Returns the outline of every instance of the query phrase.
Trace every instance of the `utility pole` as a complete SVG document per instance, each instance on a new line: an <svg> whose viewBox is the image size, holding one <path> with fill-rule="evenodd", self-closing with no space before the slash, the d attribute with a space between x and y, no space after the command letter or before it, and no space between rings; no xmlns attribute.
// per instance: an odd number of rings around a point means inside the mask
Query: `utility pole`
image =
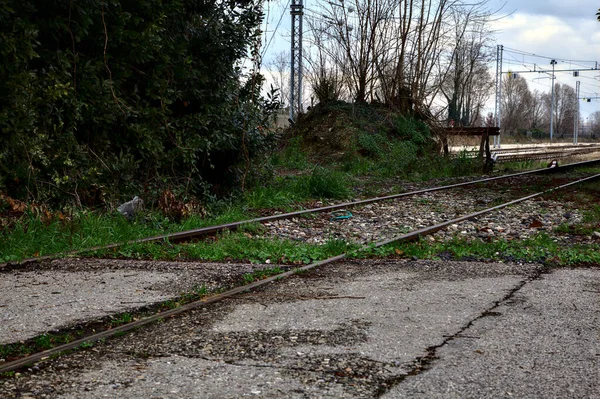
<svg viewBox="0 0 600 399"><path fill-rule="evenodd" d="M554 111L555 93L554 86L555 74L554 76L555 65L558 64L556 60L552 59L550 63L551 63L552 67L552 73L551 80L552 78L552 83L551 92L552 90L551 100L550 131L550 140L552 143L553 137L553 127L554 115Z"/></svg>
<svg viewBox="0 0 600 399"><path fill-rule="evenodd" d="M503 49L503 45L497 45L497 54L496 77L496 89L495 110L496 126L500 128L501 124L501 111L502 89L502 67ZM494 137L493 148L500 148L500 134Z"/></svg>
<svg viewBox="0 0 600 399"><path fill-rule="evenodd" d="M290 107L289 120L293 123L298 114L302 111L302 59L303 55L302 51L303 19L303 0L292 0L291 5L291 49L290 80Z"/></svg>
<svg viewBox="0 0 600 399"><path fill-rule="evenodd" d="M574 120L574 129L573 140L573 144L578 144L579 119L580 108L579 104L580 88L580 81L576 81L576 112Z"/></svg>

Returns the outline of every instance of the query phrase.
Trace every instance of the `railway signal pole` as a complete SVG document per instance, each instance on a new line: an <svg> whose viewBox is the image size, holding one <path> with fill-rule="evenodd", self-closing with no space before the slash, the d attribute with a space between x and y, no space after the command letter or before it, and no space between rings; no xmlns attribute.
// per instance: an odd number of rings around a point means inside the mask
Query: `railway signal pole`
<svg viewBox="0 0 600 399"><path fill-rule="evenodd" d="M580 81L576 81L576 111L574 121L574 123L573 144L578 144L579 119L580 109L579 103L580 89Z"/></svg>
<svg viewBox="0 0 600 399"><path fill-rule="evenodd" d="M551 63L552 67L552 77L551 75L552 82L551 93L552 91L551 100L551 104L550 125L550 140L552 143L553 139L553 132L554 110L554 104L555 100L554 85L555 75L554 73L557 62L556 60L552 59L550 63Z"/></svg>
<svg viewBox="0 0 600 399"><path fill-rule="evenodd" d="M302 61L303 51L302 53L303 17L303 0L291 0L291 49L290 80L290 108L289 117L291 122L293 123L298 114L302 111L302 80L303 76Z"/></svg>

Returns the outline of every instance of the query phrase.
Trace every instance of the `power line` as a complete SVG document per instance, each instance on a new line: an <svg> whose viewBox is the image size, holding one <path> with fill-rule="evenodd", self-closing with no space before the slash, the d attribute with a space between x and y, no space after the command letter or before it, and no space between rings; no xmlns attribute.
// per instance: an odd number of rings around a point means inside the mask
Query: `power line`
<svg viewBox="0 0 600 399"><path fill-rule="evenodd" d="M283 8L282 13L275 28L271 37L268 43L263 50L262 57L264 57L274 38L278 29L287 10L291 1L292 0L288 0L288 1L285 7Z"/></svg>
<svg viewBox="0 0 600 399"><path fill-rule="evenodd" d="M558 61L568 62L575 63L593 63L597 64L598 62L599 61L591 60L572 60L554 57L550 57L546 56L538 55L534 53L524 52L524 51L508 48L505 47L504 49L517 54L524 55L547 59L551 60L554 59Z"/></svg>

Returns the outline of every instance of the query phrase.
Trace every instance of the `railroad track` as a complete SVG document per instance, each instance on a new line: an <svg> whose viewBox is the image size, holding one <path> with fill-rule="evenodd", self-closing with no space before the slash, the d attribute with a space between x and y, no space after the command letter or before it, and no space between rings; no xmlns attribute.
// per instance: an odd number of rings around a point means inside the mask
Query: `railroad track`
<svg viewBox="0 0 600 399"><path fill-rule="evenodd" d="M229 298L243 292L248 291L300 272L306 271L347 258L350 254L341 254L336 256L301 267L255 282L237 287L217 295L210 296L173 309L155 314L127 324L94 334L60 346L9 362L0 363L0 373L15 370L30 364L41 361L66 351L76 349L82 345L109 338L154 322ZM444 229L450 225L458 223L513 205L572 186L600 178L600 173L553 187L519 198L515 199L487 208L456 217L437 224L425 227L411 232L375 242L360 249L364 250L395 243L411 241ZM277 218L292 217L311 212L320 212L379 201L422 193L438 191L496 180L509 177L504 176L447 186L418 191L374 199L366 200L326 207L263 218L256 219L252 221L267 220L273 220ZM175 233L178 238L188 238L229 228L235 228L250 221L244 221L235 223L196 230L192 232ZM510 177L525 176L533 173L552 172L552 170L540 170L510 175ZM570 167L592 166L600 160L570 165ZM159 236L137 242L158 241L168 236ZM558 168L564 170L569 168Z"/></svg>
<svg viewBox="0 0 600 399"><path fill-rule="evenodd" d="M588 145L569 145L557 147L528 147L491 149L492 153L497 155L496 162L500 163L511 162L517 162L535 160L544 160L589 154L600 152L600 145L592 144ZM473 158L477 157L479 152L476 150L471 151L466 151L467 156ZM452 155L456 157L457 153Z"/></svg>
<svg viewBox="0 0 600 399"><path fill-rule="evenodd" d="M0 270L9 266L49 260L59 256L74 256L91 251L115 249L126 244L134 244L156 242L178 242L193 239L228 230L233 231L245 225L256 223L262 223L294 218L300 216L334 211L348 208L424 194L464 187L506 179L541 174L554 173L559 170L564 171L584 167L589 167L600 164L600 159L581 162L561 166L560 169L541 169L481 179L449 185L418 190L386 196L355 201L286 213L279 214L245 220L173 233L149 237L126 242L88 248L83 250L73 251L66 253L47 255L29 258L16 262L10 262L0 263Z"/></svg>
<svg viewBox="0 0 600 399"><path fill-rule="evenodd" d="M497 163L509 162L513 162L533 160L544 160L569 157L570 156L589 154L600 151L599 147L594 147L592 148L578 148L554 150L544 150L535 152L521 153L514 154L512 150L506 150L506 153L499 153L497 157Z"/></svg>
<svg viewBox="0 0 600 399"><path fill-rule="evenodd" d="M580 144L576 145L552 146L530 146L511 148L499 148L493 149L493 151L500 154L504 153L525 152L547 151L558 150L585 149L593 149L600 150L600 144Z"/></svg>

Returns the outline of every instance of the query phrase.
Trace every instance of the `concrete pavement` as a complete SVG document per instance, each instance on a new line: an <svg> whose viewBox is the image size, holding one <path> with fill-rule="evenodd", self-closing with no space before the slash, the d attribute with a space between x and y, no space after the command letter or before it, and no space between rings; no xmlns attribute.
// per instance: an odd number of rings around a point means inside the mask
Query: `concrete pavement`
<svg viewBox="0 0 600 399"><path fill-rule="evenodd" d="M109 397L138 398L400 398L404 397L475 398L594 398L600 396L600 268L546 270L542 266L494 263L381 260L377 261L351 261L325 267L271 284L263 289L155 325L82 351L43 363L18 378L6 380L0 387L0 397L104 398Z"/></svg>

